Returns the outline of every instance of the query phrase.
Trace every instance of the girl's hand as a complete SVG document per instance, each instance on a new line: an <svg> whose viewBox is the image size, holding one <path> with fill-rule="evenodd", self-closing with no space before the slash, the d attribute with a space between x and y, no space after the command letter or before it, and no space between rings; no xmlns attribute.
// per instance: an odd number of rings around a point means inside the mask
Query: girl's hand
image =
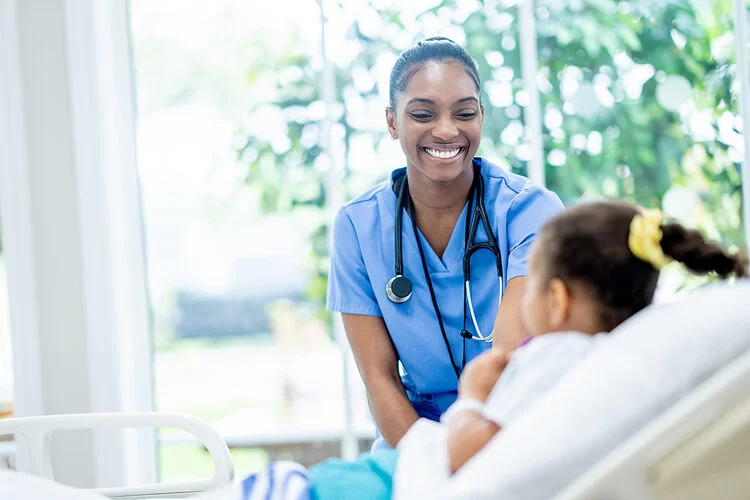
<svg viewBox="0 0 750 500"><path fill-rule="evenodd" d="M495 347L483 353L466 365L460 378L459 389L459 396L477 399L485 402L492 389L508 363L511 355L508 351L498 347Z"/></svg>

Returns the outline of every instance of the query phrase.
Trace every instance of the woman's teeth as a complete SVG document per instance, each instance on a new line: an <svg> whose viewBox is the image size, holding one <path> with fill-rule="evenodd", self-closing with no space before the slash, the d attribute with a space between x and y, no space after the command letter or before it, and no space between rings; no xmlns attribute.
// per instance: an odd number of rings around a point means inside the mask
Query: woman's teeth
<svg viewBox="0 0 750 500"><path fill-rule="evenodd" d="M431 156L442 159L448 159L456 157L460 152L462 148L457 148L449 150L441 150L429 148L424 147L423 150Z"/></svg>

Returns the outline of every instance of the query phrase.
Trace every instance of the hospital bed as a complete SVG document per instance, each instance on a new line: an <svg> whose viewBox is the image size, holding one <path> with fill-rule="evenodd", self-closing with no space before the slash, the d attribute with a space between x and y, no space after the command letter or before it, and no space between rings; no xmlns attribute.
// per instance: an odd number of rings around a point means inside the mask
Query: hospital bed
<svg viewBox="0 0 750 500"><path fill-rule="evenodd" d="M30 468L27 472L46 479L54 480L51 457L51 437L56 432L70 430L141 428L152 428L167 427L180 429L193 435L208 451L213 460L215 468L213 477L209 479L128 487L98 488L89 491L114 499L185 498L216 489L232 483L234 476L234 467L231 455L225 442L212 426L201 420L191 416L175 413L154 413L127 413L58 415L18 418L0 420L0 435L15 434L17 442L19 437L26 443L29 455ZM1 483L0 485L0 498L3 498Z"/></svg>
<svg viewBox="0 0 750 500"><path fill-rule="evenodd" d="M750 482L746 473L750 460L750 281L744 280L732 285L714 285L698 291L678 303L652 306L625 322L563 378L554 389L540 399L516 422L506 427L454 476L441 469L447 461L440 459L441 450L428 447L419 461L405 449L400 458L395 479L395 499L433 498L437 500L532 499L582 500L750 498ZM196 492L199 488L194 485L171 492L169 487L134 490L135 494L160 495ZM214 458L231 463L222 443L212 442ZM231 467L220 473L214 484L230 482ZM121 490L104 492L126 498ZM36 462L43 475L49 466Z"/></svg>

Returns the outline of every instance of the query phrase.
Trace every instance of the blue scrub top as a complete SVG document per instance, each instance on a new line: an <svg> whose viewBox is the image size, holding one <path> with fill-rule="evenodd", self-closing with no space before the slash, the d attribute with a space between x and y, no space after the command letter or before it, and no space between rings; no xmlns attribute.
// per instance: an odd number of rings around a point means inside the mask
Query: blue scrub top
<svg viewBox="0 0 750 500"><path fill-rule="evenodd" d="M405 210L402 219L402 251L405 275L413 283L413 294L407 302L396 305L386 295L386 284L395 274L395 216L397 197L392 188L394 178L403 173L403 168L393 172L390 179L373 187L343 207L336 217L328 286L327 307L330 311L383 317L402 365L402 382L419 416L436 419L456 400L458 384L434 310L409 215ZM502 255L504 288L509 280L526 274L530 247L542 225L564 207L555 193L531 183L529 179L509 172L481 158L476 158L485 186L485 208ZM465 205L442 257L438 257L423 235L419 232L428 268L454 358L460 369L465 344L467 362L491 347L491 343L463 339L460 335L464 320L463 275L462 265L467 207ZM471 293L477 320L484 336L492 331L497 312L499 288L495 261L491 251L479 250L471 258ZM479 224L475 241L488 241L483 225ZM466 329L475 333L467 307Z"/></svg>

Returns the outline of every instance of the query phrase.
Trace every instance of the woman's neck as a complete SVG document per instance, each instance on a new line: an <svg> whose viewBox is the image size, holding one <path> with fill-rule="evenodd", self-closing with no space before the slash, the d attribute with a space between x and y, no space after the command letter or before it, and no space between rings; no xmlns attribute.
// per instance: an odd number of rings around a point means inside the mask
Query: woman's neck
<svg viewBox="0 0 750 500"><path fill-rule="evenodd" d="M425 215L429 214L437 216L453 214L462 210L465 204L473 182L474 169L471 168L454 180L446 182L434 182L419 173L409 169L407 172L410 196L417 212Z"/></svg>

